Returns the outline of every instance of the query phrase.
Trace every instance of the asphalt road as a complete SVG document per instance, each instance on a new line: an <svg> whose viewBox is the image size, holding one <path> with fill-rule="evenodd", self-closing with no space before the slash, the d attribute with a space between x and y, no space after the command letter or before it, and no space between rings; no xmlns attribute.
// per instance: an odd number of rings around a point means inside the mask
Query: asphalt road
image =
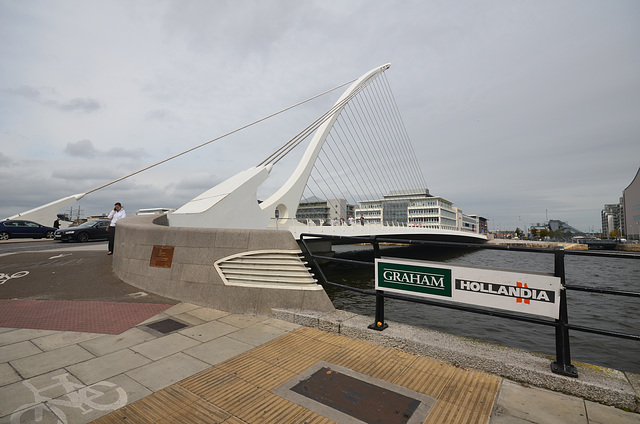
<svg viewBox="0 0 640 424"><path fill-rule="evenodd" d="M176 304L177 301L152 294L143 292L139 289L123 282L112 271L112 256L107 255L106 242L88 243L62 243L49 240L28 242L0 242L0 299L71 300Z"/></svg>
<svg viewBox="0 0 640 424"><path fill-rule="evenodd" d="M38 251L56 249L67 249L71 248L76 249L82 248L86 250L94 250L99 248L96 246L102 246L106 254L108 241L91 241L84 243L55 241L52 239L10 239L5 241L0 241L0 255L19 252L30 251Z"/></svg>

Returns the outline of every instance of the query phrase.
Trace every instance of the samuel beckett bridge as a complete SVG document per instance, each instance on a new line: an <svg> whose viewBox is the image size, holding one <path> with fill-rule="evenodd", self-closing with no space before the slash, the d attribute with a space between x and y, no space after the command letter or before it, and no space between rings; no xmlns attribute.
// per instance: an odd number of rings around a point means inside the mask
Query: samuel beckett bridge
<svg viewBox="0 0 640 424"><path fill-rule="evenodd" d="M479 216L464 214L449 201L429 193L417 159L384 72L391 67L389 63L371 70L353 82L331 108L257 165L235 175L194 198L168 215L168 224L173 227L267 229L289 230L297 240L302 233L354 236L385 235L400 238L427 239L452 239L476 242L486 241L486 236L480 232ZM56 212L88 194L189 152L312 99L319 95L277 113L89 191L62 199L16 216L43 222L53 221ZM281 160L295 150L306 147L293 172L282 186L264 200L258 199L258 190Z"/></svg>

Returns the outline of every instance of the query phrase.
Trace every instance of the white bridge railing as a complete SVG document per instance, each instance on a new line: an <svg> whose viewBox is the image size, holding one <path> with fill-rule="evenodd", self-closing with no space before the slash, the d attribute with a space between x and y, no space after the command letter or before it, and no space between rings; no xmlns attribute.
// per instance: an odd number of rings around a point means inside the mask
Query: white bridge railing
<svg viewBox="0 0 640 424"><path fill-rule="evenodd" d="M345 221L342 225L317 225L314 221L310 220L303 222L297 219L284 219L272 218L269 225L270 229L289 230L297 240L300 234L305 233L332 235L359 236L380 235L406 235L410 234L423 235L433 235L462 236L474 238L481 240L487 240L486 235L467 229L452 226L430 225L417 226L396 222L390 224L376 223L369 223L365 222L364 225L357 219L352 225Z"/></svg>

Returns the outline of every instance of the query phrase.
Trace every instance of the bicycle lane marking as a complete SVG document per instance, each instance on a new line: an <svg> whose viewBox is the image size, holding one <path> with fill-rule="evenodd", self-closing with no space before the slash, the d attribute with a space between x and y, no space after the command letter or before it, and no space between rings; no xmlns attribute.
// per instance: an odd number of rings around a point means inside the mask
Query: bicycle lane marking
<svg viewBox="0 0 640 424"><path fill-rule="evenodd" d="M23 277L29 274L29 271L19 271L10 275L6 273L0 273L0 285L2 285L11 279L14 279Z"/></svg>
<svg viewBox="0 0 640 424"><path fill-rule="evenodd" d="M17 424L25 422L40 422L44 419L53 419L59 423L68 424L67 415L74 409L78 409L83 416L94 411L110 411L118 409L126 405L128 398L126 391L114 383L107 381L101 381L87 386L81 383L76 383L69 380L70 375L66 372L48 377L52 384L43 383L36 385L32 383L32 379L21 382L31 393L32 402L24 404L16 409L11 416L11 424ZM61 389L63 394L59 396Z"/></svg>

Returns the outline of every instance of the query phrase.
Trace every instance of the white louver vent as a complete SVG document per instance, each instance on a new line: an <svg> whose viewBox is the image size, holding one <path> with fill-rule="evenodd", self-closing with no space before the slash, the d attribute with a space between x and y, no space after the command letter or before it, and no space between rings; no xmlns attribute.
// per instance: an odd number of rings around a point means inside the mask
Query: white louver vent
<svg viewBox="0 0 640 424"><path fill-rule="evenodd" d="M226 285L267 288L317 290L322 288L313 277L305 263L299 257L300 251L290 250L266 250L245 252L220 259L215 262L215 267Z"/></svg>

